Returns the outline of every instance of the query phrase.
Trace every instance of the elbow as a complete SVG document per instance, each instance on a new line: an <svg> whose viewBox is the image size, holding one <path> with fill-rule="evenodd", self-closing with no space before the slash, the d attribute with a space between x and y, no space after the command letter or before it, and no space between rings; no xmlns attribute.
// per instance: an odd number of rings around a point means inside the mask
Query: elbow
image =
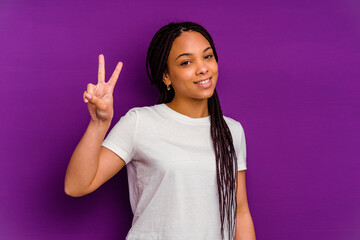
<svg viewBox="0 0 360 240"><path fill-rule="evenodd" d="M72 191L70 188L65 185L64 187L64 191L66 195L73 197L79 197L78 193L77 195L76 192Z"/></svg>
<svg viewBox="0 0 360 240"><path fill-rule="evenodd" d="M65 186L64 189L65 194L72 197L76 197L76 193L75 195L70 189Z"/></svg>
<svg viewBox="0 0 360 240"><path fill-rule="evenodd" d="M86 192L77 190L75 189L65 182L64 187L64 191L66 195L73 197L79 197L83 196L87 194Z"/></svg>
<svg viewBox="0 0 360 240"><path fill-rule="evenodd" d="M72 197L80 197L86 195L86 193L82 193L74 191L73 191L65 187L64 190L65 194Z"/></svg>

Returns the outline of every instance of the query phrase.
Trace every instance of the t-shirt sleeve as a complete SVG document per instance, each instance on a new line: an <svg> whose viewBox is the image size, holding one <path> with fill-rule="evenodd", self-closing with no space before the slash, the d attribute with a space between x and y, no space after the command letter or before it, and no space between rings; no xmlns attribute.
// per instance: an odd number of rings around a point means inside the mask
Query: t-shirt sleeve
<svg viewBox="0 0 360 240"><path fill-rule="evenodd" d="M240 132L240 144L236 147L238 148L237 155L238 167L238 171L245 170L247 169L246 160L246 142L244 130L241 124L239 122Z"/></svg>
<svg viewBox="0 0 360 240"><path fill-rule="evenodd" d="M130 109L115 125L104 140L102 146L106 147L112 151L120 157L128 164L131 160L134 154L136 132L138 119L137 117L137 113L134 109Z"/></svg>

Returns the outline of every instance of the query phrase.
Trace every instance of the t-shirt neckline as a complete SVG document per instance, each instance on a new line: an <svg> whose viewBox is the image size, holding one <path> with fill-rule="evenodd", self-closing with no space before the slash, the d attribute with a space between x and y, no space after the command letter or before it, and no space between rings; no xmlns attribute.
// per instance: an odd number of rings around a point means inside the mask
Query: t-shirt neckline
<svg viewBox="0 0 360 240"><path fill-rule="evenodd" d="M159 108L163 110L167 115L173 119L178 120L185 122L192 123L210 123L210 115L205 117L197 118L193 118L180 113L174 110L168 106L164 103L160 103L162 104L158 104Z"/></svg>

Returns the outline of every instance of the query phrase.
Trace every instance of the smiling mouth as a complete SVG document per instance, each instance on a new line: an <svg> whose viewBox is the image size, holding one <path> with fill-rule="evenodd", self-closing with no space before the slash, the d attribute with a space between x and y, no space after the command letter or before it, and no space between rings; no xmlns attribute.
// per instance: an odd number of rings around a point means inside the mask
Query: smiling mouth
<svg viewBox="0 0 360 240"><path fill-rule="evenodd" d="M208 83L211 79L213 77L210 77L210 78L196 82L193 83L197 84L204 84Z"/></svg>

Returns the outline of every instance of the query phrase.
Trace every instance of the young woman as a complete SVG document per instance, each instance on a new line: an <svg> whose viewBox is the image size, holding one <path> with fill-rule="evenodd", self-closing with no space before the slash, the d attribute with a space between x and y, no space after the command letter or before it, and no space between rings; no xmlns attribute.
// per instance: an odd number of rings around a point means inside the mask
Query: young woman
<svg viewBox="0 0 360 240"><path fill-rule="evenodd" d="M105 83L104 55L99 55L98 85L89 84L83 96L84 100L87 104L91 118L88 128L75 150L69 163L65 179L65 191L68 195L76 197L91 193L127 165L131 207L134 214L132 226L125 239L167 239L196 239L216 240L223 239L255 239L254 228L247 201L245 180L246 160L246 147L244 131L240 123L223 115L215 88L218 78L217 56L212 38L202 26L189 22L167 24L154 35L149 47L146 62L147 72L152 84L156 85L161 94L158 103L152 106L132 108L119 121L104 140L113 116L113 90L121 70L122 62L118 63L109 81Z"/></svg>

